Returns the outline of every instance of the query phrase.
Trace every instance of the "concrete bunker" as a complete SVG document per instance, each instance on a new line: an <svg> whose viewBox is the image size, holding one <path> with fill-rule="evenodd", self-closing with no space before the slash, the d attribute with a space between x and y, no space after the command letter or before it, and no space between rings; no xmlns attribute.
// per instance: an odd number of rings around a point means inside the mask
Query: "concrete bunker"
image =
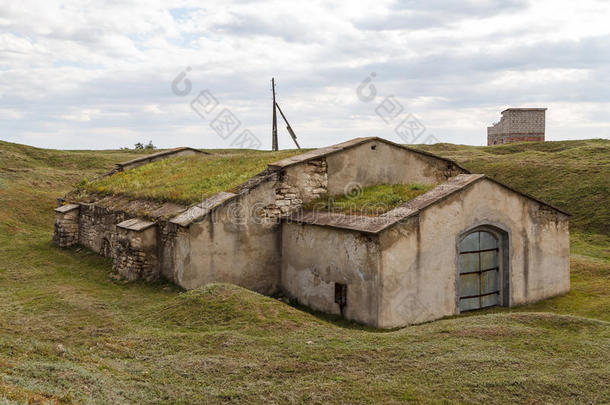
<svg viewBox="0 0 610 405"><path fill-rule="evenodd" d="M125 279L152 281L162 276L188 290L212 282L229 282L266 294L283 294L315 310L330 313L383 329L415 324L494 305L514 306L569 292L569 215L561 210L479 174L471 174L453 161L378 138L361 138L300 154L274 163L239 186L216 193L190 206L169 202L135 201L119 196L105 197L91 196L85 201L67 196L64 206L57 208L54 240L61 248L79 243L112 258L115 271ZM404 185L414 183L427 185L431 188L405 203L375 215L354 215L308 208L311 202L328 195L347 193L351 186Z"/></svg>
<svg viewBox="0 0 610 405"><path fill-rule="evenodd" d="M282 283L287 295L312 308L329 313L342 314L347 318L382 328L390 328L419 323L495 305L508 307L532 302L569 291L569 247L568 214L551 208L554 215L540 219L551 207L542 202L512 190L482 175L461 174L404 204L377 217L330 213L298 212L282 223ZM339 284L344 285L345 297L341 299L342 309L338 305L334 289ZM532 277L532 265L536 270L536 282Z"/></svg>

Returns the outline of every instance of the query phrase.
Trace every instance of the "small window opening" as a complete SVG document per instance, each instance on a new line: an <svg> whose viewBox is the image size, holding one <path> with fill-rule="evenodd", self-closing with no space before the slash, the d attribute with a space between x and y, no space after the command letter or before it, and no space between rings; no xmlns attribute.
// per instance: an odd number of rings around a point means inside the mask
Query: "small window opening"
<svg viewBox="0 0 610 405"><path fill-rule="evenodd" d="M107 238L103 238L102 242L101 251L102 252L100 252L102 256L108 257L111 255L110 246L109 240Z"/></svg>
<svg viewBox="0 0 610 405"><path fill-rule="evenodd" d="M372 145L371 148L371 150L376 150L376 146L378 145Z"/></svg>
<svg viewBox="0 0 610 405"><path fill-rule="evenodd" d="M338 304L340 308L341 316L343 316L344 306L345 308L347 297L347 284L335 283L335 303L337 303Z"/></svg>

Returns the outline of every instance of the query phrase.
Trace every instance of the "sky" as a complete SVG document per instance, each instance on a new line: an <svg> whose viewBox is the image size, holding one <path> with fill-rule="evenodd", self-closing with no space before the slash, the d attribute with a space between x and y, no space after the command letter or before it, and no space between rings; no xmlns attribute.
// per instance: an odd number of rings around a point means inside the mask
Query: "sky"
<svg viewBox="0 0 610 405"><path fill-rule="evenodd" d="M610 1L507 0L503 1L477 0L458 1L430 0L322 2L318 1L102 1L0 0L0 140L58 149L114 149L151 141L158 147L190 146L203 148L270 148L272 107L271 78L275 76L277 100L303 147L325 146L361 136L377 136L401 143L426 143L445 142L476 145L486 144L486 127L499 120L501 111L509 107L546 107L546 140L610 138ZM278 120L280 149L294 147L282 119Z"/></svg>

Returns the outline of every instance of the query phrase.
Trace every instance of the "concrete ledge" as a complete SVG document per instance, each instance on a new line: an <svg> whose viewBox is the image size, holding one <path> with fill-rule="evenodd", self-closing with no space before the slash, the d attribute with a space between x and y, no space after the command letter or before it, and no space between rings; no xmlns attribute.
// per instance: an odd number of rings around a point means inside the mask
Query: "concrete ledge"
<svg viewBox="0 0 610 405"><path fill-rule="evenodd" d="M347 149L352 148L371 141L380 142L418 154L434 158L451 164L467 173L471 173L454 161L446 158L444 158L428 152L392 142L382 138L376 137L360 137L339 144L317 149L276 162L269 164L267 168L274 170L284 169L297 164L321 158Z"/></svg>
<svg viewBox="0 0 610 405"><path fill-rule="evenodd" d="M136 218L134 219L129 219L117 224L117 227L128 230L139 232L143 231L155 225L154 222L147 221Z"/></svg>
<svg viewBox="0 0 610 405"><path fill-rule="evenodd" d="M116 164L116 168L108 174L112 174L118 171L122 171L137 167L155 161L176 156L185 156L198 154L203 155L212 155L208 152L205 152L194 148L186 147L179 147L177 148L171 149L147 155L128 161Z"/></svg>
<svg viewBox="0 0 610 405"><path fill-rule="evenodd" d="M66 204L68 205L63 205L55 209L54 211L60 213L66 213L77 209L81 207L80 206L79 204Z"/></svg>
<svg viewBox="0 0 610 405"><path fill-rule="evenodd" d="M226 192L220 192L208 198L201 203L191 207L184 212L170 220L171 223L185 227L188 227L190 224L199 220L206 216L211 211L225 202L237 196L237 194Z"/></svg>
<svg viewBox="0 0 610 405"><path fill-rule="evenodd" d="M464 189L469 185L486 177L481 174L460 174L447 182L439 185L433 189L394 209L378 216L348 215L337 213L306 211L308 212L298 212L288 216L285 220L289 222L293 222L338 228L374 234L376 234L397 223L406 219L443 200L449 196Z"/></svg>

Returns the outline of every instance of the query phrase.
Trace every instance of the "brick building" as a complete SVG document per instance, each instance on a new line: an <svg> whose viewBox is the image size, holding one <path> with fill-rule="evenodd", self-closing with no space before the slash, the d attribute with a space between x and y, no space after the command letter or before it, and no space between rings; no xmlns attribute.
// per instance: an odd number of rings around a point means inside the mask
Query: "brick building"
<svg viewBox="0 0 610 405"><path fill-rule="evenodd" d="M514 142L541 141L545 141L545 116L546 108L509 108L501 112L502 116L500 121L487 128L487 146L492 145L509 143Z"/></svg>

